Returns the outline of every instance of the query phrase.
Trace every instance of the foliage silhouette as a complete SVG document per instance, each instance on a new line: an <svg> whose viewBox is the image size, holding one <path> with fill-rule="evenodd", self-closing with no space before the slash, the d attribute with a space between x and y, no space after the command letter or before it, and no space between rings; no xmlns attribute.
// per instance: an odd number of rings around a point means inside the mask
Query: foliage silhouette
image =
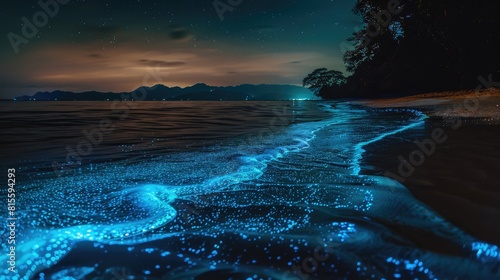
<svg viewBox="0 0 500 280"><path fill-rule="evenodd" d="M378 32L367 40L367 29L355 32L349 40L355 48L344 53L346 68L352 75L348 77L346 84L335 84L321 87L316 93L324 99L343 97L373 97L403 95L434 91L444 91L466 89L473 89L478 86L477 76L492 74L497 78L500 74L500 2L483 0L474 1L466 0L403 0L399 3L400 13L391 15L390 22L382 22L378 17ZM376 15L386 10L389 0L358 0L353 13L360 15L367 26L377 21Z"/></svg>

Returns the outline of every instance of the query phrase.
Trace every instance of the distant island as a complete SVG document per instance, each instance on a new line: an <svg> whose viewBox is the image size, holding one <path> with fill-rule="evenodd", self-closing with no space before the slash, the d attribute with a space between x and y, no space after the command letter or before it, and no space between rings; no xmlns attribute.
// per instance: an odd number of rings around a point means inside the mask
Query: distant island
<svg viewBox="0 0 500 280"><path fill-rule="evenodd" d="M170 87L160 84L150 87L145 86L136 89L130 92L102 92L94 91L78 92L62 91L58 90L50 92L38 92L30 96L26 95L16 97L12 100L19 101L103 101L120 99L121 100L165 101L184 100L229 101L252 100L275 100L318 99L310 89L292 85L269 85L265 84L257 85L246 84L235 86L210 86L203 83L199 83L192 86L183 88L179 87Z"/></svg>

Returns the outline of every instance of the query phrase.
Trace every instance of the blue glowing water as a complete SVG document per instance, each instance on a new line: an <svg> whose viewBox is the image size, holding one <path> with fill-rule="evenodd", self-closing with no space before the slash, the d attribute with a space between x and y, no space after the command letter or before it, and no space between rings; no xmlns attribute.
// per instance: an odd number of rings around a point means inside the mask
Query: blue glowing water
<svg viewBox="0 0 500 280"><path fill-rule="evenodd" d="M129 133L124 139L117 131L107 137L116 143L102 145L120 146L121 153L113 154L97 148L72 174L59 177L45 167L43 159L31 159L19 164L20 182L16 254L16 276L3 269L1 279L194 279L347 279L492 279L500 277L500 257L498 248L469 236L414 199L404 186L388 178L362 175L365 146L405 130L420 130L426 116L419 112L408 110L370 110L344 103L337 104L333 110L328 103L317 102L237 104L250 115L234 114L234 104L214 104L208 120L194 120L201 112L195 110L187 117L180 108L173 118L191 130L152 119L144 120L159 136L148 138L146 146ZM233 116L233 121L219 119L222 113ZM1 254L0 263L7 263L7 254ZM182 140L182 135L198 135L198 140L193 137ZM65 155L52 155L51 159L61 160ZM2 251L7 252L6 242L2 242ZM175 133L168 132L169 127L180 130ZM133 122L139 117L132 115L128 121Z"/></svg>

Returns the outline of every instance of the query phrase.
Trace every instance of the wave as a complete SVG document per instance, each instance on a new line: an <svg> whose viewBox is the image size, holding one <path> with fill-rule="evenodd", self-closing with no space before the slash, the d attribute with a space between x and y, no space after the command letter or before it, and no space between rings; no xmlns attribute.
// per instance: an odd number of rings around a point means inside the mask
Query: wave
<svg viewBox="0 0 500 280"><path fill-rule="evenodd" d="M390 111L373 112L343 104L334 110L325 106L321 110L329 110L332 117L325 120L291 125L278 133L230 139L200 150L164 155L151 160L132 163L111 163L75 176L32 180L23 194L23 203L32 207L19 212L21 224L18 230L17 278L32 278L42 273L55 279L70 277L78 279L97 277L118 278L116 274L141 277L166 277L170 279L240 277L294 279L302 275L319 279L334 278L441 278L459 272L463 275L491 277L498 276L498 248L469 236L414 199L404 186L388 178L360 175L364 147L405 130L419 128L426 116L416 111L405 111L405 117ZM435 247L440 243L446 243L450 250L444 255ZM141 265L123 266L124 258L132 259ZM384 125L375 127L366 124L375 117ZM84 260L71 256L83 253L89 258ZM0 261L7 262L7 256L1 255Z"/></svg>

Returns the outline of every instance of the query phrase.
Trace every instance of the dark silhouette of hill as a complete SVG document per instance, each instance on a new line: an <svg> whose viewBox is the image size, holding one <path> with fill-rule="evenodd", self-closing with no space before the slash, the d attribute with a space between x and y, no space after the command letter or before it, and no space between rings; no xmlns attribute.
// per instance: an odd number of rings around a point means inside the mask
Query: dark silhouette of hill
<svg viewBox="0 0 500 280"><path fill-rule="evenodd" d="M38 92L31 96L27 95L16 97L15 100L20 101L36 100L37 101L91 101L122 100L144 100L148 101L159 100L277 100L302 99L314 99L315 97L311 91L302 87L290 85L255 85L247 84L236 86L219 87L211 86L201 83L191 86L183 88L177 87L170 87L160 84L155 85L151 87L144 86L136 89L130 92L123 92L119 93L109 92L87 91L78 93L67 91Z"/></svg>

